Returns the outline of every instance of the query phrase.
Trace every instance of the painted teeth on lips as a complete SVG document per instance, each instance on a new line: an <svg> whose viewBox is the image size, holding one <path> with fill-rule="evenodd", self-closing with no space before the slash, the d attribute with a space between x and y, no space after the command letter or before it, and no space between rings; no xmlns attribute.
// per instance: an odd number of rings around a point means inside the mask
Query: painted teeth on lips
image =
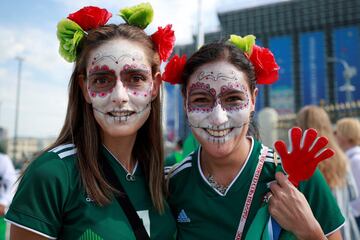
<svg viewBox="0 0 360 240"><path fill-rule="evenodd" d="M110 115L114 117L126 117L131 115L135 112L131 111L112 111L108 113Z"/></svg>
<svg viewBox="0 0 360 240"><path fill-rule="evenodd" d="M231 129L217 130L207 129L206 130L211 136L216 137L223 137L225 136L233 130Z"/></svg>

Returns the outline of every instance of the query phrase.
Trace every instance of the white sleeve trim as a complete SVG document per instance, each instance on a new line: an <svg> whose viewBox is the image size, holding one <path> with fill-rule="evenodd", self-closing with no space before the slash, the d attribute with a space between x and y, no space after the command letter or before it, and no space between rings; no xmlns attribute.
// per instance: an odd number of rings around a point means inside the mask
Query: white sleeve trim
<svg viewBox="0 0 360 240"><path fill-rule="evenodd" d="M332 234L338 230L343 227L346 221L346 219L339 227L330 232L325 234L326 238L327 237Z"/></svg>
<svg viewBox="0 0 360 240"><path fill-rule="evenodd" d="M25 229L29 231L37 234L50 239L58 239L55 237L53 237L46 234L42 233L38 231L25 226L12 221L5 218L5 221L9 223L17 226L18 227Z"/></svg>

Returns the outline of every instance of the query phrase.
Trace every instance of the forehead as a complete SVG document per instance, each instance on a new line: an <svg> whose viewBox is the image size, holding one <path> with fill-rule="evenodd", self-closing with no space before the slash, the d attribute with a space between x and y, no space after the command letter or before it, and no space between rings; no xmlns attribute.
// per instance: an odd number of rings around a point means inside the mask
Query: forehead
<svg viewBox="0 0 360 240"><path fill-rule="evenodd" d="M206 83L215 88L219 87L219 88L225 84L232 83L240 83L246 86L248 86L247 82L247 78L244 72L240 70L230 63L225 61L218 61L214 62L208 63L201 66L191 75L189 80L189 84L193 84L197 82L201 82Z"/></svg>
<svg viewBox="0 0 360 240"><path fill-rule="evenodd" d="M136 62L144 64L150 66L149 62L147 58L145 49L138 43L127 41L129 40L119 38L119 39L110 40L99 46L91 51L89 56L88 67L91 67L91 65L101 64L105 63L110 64L114 64L118 63L118 65L123 65L122 63Z"/></svg>

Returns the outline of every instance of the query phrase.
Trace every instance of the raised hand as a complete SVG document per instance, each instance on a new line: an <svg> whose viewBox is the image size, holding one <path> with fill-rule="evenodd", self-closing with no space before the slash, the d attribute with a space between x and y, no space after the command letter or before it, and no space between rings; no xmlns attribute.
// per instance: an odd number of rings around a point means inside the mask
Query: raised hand
<svg viewBox="0 0 360 240"><path fill-rule="evenodd" d="M277 152L280 156L282 161L282 166L285 171L289 176L289 181L297 187L300 181L309 179L313 174L319 162L331 157L334 155L334 150L325 147L328 143L328 139L322 136L317 139L317 131L311 128L306 130L302 136L302 131L299 127L295 127L289 130L289 134L290 146L291 148L288 152L285 142L280 140L275 142L274 146Z"/></svg>

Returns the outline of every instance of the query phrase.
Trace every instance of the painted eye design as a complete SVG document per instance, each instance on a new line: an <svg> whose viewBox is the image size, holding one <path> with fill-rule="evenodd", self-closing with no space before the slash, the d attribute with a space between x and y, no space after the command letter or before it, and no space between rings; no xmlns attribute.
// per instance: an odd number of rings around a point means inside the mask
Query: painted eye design
<svg viewBox="0 0 360 240"><path fill-rule="evenodd" d="M107 91L113 87L114 87L115 83L116 83L115 78L107 75L101 75L97 76L94 76L90 78L90 89L91 87L92 91L99 92Z"/></svg>
<svg viewBox="0 0 360 240"><path fill-rule="evenodd" d="M95 79L94 83L97 85L103 85L108 83L110 81L106 78L102 77L103 78L99 78Z"/></svg>
<svg viewBox="0 0 360 240"><path fill-rule="evenodd" d="M226 102L232 102L243 101L243 99L238 96L231 96L226 98Z"/></svg>
<svg viewBox="0 0 360 240"><path fill-rule="evenodd" d="M138 83L142 81L146 81L146 78L144 76L140 75L139 75L135 74L137 75L132 75L131 78L131 82L136 83Z"/></svg>

